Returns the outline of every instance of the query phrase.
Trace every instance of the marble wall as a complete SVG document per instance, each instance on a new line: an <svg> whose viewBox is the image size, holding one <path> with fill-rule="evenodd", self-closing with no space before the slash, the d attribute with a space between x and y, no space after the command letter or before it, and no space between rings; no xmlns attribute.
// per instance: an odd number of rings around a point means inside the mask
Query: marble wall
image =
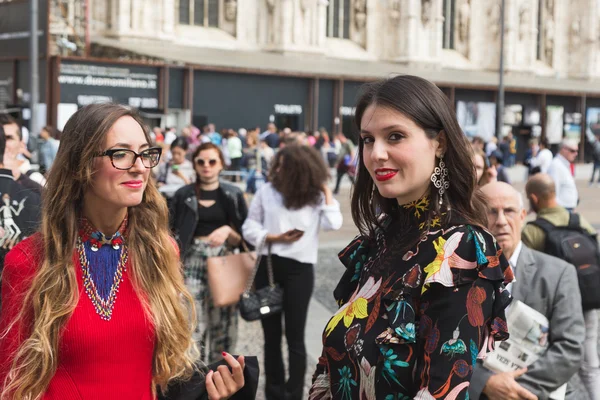
<svg viewBox="0 0 600 400"><path fill-rule="evenodd" d="M499 19L500 11L499 0L454 0L452 31L453 48L445 48L444 31L446 16L443 0L335 0L350 16L348 39L327 37L327 14L330 0L219 0L220 13L218 27L189 26L179 23L179 0L91 0L92 33L98 35L152 38L202 47L206 46L229 49L318 54L333 57L389 61L412 65L470 70L497 70L499 62L500 28ZM544 76L582 78L600 77L600 0L506 0L505 21L505 67L509 72Z"/></svg>

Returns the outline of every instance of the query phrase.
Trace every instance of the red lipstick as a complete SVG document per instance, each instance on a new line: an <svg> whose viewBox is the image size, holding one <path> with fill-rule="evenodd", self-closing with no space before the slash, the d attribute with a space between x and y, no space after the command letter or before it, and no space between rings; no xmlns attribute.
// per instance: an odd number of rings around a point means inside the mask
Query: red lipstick
<svg viewBox="0 0 600 400"><path fill-rule="evenodd" d="M391 179L397 174L398 170L386 168L379 168L375 170L375 174L376 180L382 182L382 181L386 181Z"/></svg>

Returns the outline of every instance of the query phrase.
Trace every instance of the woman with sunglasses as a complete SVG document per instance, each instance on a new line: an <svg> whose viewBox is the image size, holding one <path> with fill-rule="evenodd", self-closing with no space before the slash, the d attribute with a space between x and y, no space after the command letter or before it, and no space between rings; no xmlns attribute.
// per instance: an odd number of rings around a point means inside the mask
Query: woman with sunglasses
<svg viewBox="0 0 600 400"><path fill-rule="evenodd" d="M158 390L165 391L170 381L184 379L192 375L198 354L190 326L195 322L194 301L184 284L177 248L169 233L167 206L150 177L150 169L158 164L162 149L152 147L139 117L128 108L112 104L93 104L80 109L67 122L54 165L50 172L42 208L42 224L39 232L18 244L6 257L2 279L2 307L0 315L0 399L88 399L97 398L154 400ZM210 399L228 398L243 386L244 359L223 355L233 372L209 373L206 377L206 388Z"/></svg>
<svg viewBox="0 0 600 400"><path fill-rule="evenodd" d="M170 206L171 226L180 246L185 269L185 282L195 301L200 323L193 337L205 346L202 352L204 358L211 362L221 357L221 353L234 348L237 335L237 306L216 308L211 301L207 278L207 258L226 255L233 249L241 245L241 227L247 215L247 206L242 191L234 185L219 181L219 175L225 165L222 153L218 146L211 143L204 143L195 150L192 157L197 176L195 183L183 187L175 193Z"/></svg>

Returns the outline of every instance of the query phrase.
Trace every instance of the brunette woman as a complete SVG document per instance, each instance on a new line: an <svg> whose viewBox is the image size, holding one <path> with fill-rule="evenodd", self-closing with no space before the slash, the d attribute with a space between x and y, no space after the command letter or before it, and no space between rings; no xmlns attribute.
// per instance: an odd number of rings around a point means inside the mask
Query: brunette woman
<svg viewBox="0 0 600 400"><path fill-rule="evenodd" d="M262 250L266 255L270 245L275 281L284 289L283 316L285 323L285 334L289 350L289 378L286 382L281 347L282 331L282 318L280 314L267 317L261 320L264 333L266 399L302 400L306 366L306 353L304 336L308 307L314 284L314 267L318 254L318 233L321 227L326 230L335 230L341 228L342 220L339 203L334 199L331 191L327 186L328 170L319 152L311 147L292 145L284 148L276 154L269 175L269 181L258 190L251 204L248 217L243 227L244 237L255 246L266 237L267 247ZM257 290L268 285L267 260L264 256L255 281Z"/></svg>
<svg viewBox="0 0 600 400"><path fill-rule="evenodd" d="M415 76L400 76L366 85L356 107L356 122L360 132L358 178L352 196L352 216L361 233L339 256L347 269L333 294L341 308L327 324L323 334L324 351L315 373L309 399L466 399L475 359L485 354L495 341L508 337L504 310L510 298L502 284L512 280L512 272L496 241L486 230L486 208L475 189L476 182L470 147L458 124L451 105L446 97L434 84Z"/></svg>
<svg viewBox="0 0 600 400"><path fill-rule="evenodd" d="M487 157L483 151L479 150L475 150L473 154L473 163L475 168L476 174L476 181L478 186L480 187L497 180L497 172L495 167L491 166Z"/></svg>
<svg viewBox="0 0 600 400"><path fill-rule="evenodd" d="M237 306L216 308L212 303L207 278L207 258L225 255L241 245L241 227L247 215L247 208L243 192L234 185L219 181L219 175L225 165L222 153L218 146L211 143L204 143L195 150L192 158L197 175L196 183L185 186L176 192L171 202L171 226L179 242L184 263L185 282L194 299L200 322L193 336L204 346L203 356L210 362L220 358L223 351L231 351L235 346L237 334L238 311Z"/></svg>
<svg viewBox="0 0 600 400"><path fill-rule="evenodd" d="M150 169L159 163L161 149L152 147L139 117L128 108L111 104L95 104L80 109L67 121L54 165L49 174L42 210L42 224L40 232L20 243L7 255L2 280L2 295L0 355L0 376L2 399L143 399L156 399L156 386L165 391L170 380L190 377L198 354L192 337L193 299L185 288L176 246L168 231L168 212L164 200L149 177ZM211 399L226 398L243 386L243 358L224 357L234 373L211 373L206 376L206 386Z"/></svg>

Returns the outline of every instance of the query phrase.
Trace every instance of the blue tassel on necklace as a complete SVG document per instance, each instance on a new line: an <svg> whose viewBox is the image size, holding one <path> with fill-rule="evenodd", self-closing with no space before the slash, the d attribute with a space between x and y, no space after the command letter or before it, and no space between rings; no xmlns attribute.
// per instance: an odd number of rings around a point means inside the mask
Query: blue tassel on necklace
<svg viewBox="0 0 600 400"><path fill-rule="evenodd" d="M108 301L112 289L116 281L116 273L119 267L124 246L119 246L117 250L110 245L102 245L95 251L94 246L88 241L84 242L85 255L89 264L89 273L99 296L103 301Z"/></svg>

